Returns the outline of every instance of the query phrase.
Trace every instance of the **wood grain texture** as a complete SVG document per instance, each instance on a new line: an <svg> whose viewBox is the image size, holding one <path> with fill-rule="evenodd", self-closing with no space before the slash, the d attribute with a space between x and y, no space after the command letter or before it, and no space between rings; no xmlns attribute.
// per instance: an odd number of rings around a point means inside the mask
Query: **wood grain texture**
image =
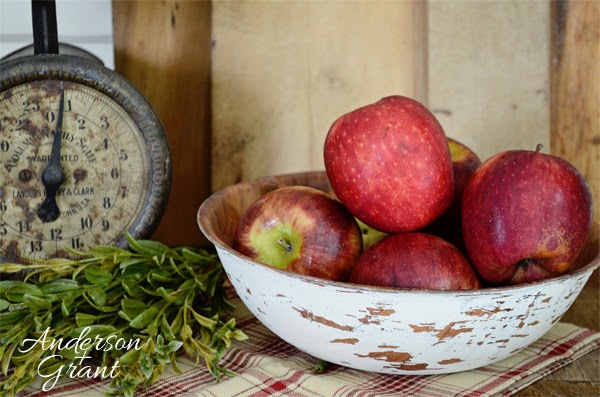
<svg viewBox="0 0 600 397"><path fill-rule="evenodd" d="M368 1L336 2L331 1L317 2L300 1L282 2L216 1L213 5L213 70L212 81L213 127L212 150L213 156L212 183L213 191L239 181L269 175L318 169L323 169L323 143L330 126L340 115L389 95L400 94L419 98L424 96L424 51L420 50L424 44L423 2L372 2Z"/></svg>
<svg viewBox="0 0 600 397"><path fill-rule="evenodd" d="M210 59L211 3L207 1L115 1L113 3L115 55L115 70L131 81L149 100L163 123L169 142L172 158L173 181L170 198L166 210L153 238L170 245L204 245L205 240L196 223L196 214L200 205L210 192Z"/></svg>
<svg viewBox="0 0 600 397"><path fill-rule="evenodd" d="M535 149L537 143L542 143L547 148L549 144L549 72L548 68L549 46L549 1L530 1L509 0L505 1L428 1L428 69L428 105L441 122L447 135L461 141L471 148L484 160L501 151L512 149Z"/></svg>
<svg viewBox="0 0 600 397"><path fill-rule="evenodd" d="M532 397L575 397L579 396L584 397L596 397L600 395L600 388L598 385L591 382L565 382L549 380L545 380L535 383L536 388L528 388L513 395L519 397L527 396Z"/></svg>
<svg viewBox="0 0 600 397"><path fill-rule="evenodd" d="M594 197L595 209L595 219L600 219L600 5L599 1L554 1L551 10L552 17L551 100L551 152L567 160L576 166L588 180Z"/></svg>

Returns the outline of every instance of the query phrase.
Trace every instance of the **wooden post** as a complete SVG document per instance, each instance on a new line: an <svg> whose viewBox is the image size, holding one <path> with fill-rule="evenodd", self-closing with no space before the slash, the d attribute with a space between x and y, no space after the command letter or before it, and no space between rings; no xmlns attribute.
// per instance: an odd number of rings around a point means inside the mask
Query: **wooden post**
<svg viewBox="0 0 600 397"><path fill-rule="evenodd" d="M594 199L595 209L594 219L600 222L600 38L600 1L552 1L551 6L551 38L552 48L550 69L551 73L551 144L550 151L575 165L583 174L589 182Z"/></svg>
<svg viewBox="0 0 600 397"><path fill-rule="evenodd" d="M166 131L172 155L173 185L166 211L153 237L170 245L202 245L206 243L196 223L196 214L201 203L210 193L210 57L211 1L115 1L113 3L115 56L115 69L131 81L148 99L159 116Z"/></svg>

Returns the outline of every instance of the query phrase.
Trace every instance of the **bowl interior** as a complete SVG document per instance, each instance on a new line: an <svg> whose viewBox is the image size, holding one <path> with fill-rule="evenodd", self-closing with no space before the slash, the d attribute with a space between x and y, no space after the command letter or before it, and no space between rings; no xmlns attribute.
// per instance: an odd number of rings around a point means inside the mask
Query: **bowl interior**
<svg viewBox="0 0 600 397"><path fill-rule="evenodd" d="M307 173L290 174L261 178L253 181L239 183L228 187L212 195L201 207L198 214L198 222L201 229L208 239L215 244L231 247L235 230L245 210L261 196L273 190L287 186L298 185L309 186L332 194L326 173L317 171Z"/></svg>
<svg viewBox="0 0 600 397"><path fill-rule="evenodd" d="M239 256L231 247L234 233L241 217L246 209L260 197L268 192L282 187L296 185L310 186L334 195L325 172L321 171L279 175L260 178L252 181L244 182L229 186L211 196L203 203L198 212L198 223L201 230L212 243ZM587 243L576 261L572 273L578 273L582 271L589 271L600 266L600 225L594 221ZM255 261L251 261L259 265L266 266ZM301 275L293 275L300 277L310 277ZM563 275L562 278L570 275Z"/></svg>

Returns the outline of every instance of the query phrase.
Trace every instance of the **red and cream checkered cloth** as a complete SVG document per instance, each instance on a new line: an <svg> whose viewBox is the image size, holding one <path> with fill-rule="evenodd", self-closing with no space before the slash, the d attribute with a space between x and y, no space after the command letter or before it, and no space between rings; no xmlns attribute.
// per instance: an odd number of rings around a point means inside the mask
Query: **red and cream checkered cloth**
<svg viewBox="0 0 600 397"><path fill-rule="evenodd" d="M471 396L509 396L600 346L600 333L595 331L564 323L558 323L544 336L526 349L509 358L495 364L474 370L446 375L410 376L376 374L330 364L322 374L313 372L317 359L302 352L278 338L254 318L235 295L230 299L238 306L234 314L238 326L250 337L247 341L237 342L226 353L221 364L238 373L238 377L226 378L217 384L203 365L197 366L191 361L183 359L179 366L185 372L179 375L169 372L147 390L136 394L141 397L215 397L242 396L246 397L277 396L330 396L340 397L421 396L426 397ZM83 379L79 381L69 380L58 384L49 393L41 391L41 384L33 384L21 393L18 397L68 396L101 397L108 389L108 381Z"/></svg>

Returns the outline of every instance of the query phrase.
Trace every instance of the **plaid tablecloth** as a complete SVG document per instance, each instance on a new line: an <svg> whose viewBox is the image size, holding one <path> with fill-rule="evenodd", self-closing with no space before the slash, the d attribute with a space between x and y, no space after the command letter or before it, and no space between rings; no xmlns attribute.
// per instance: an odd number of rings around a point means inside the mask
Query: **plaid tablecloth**
<svg viewBox="0 0 600 397"><path fill-rule="evenodd" d="M544 336L526 349L509 358L495 364L474 370L446 375L413 376L389 375L365 372L331 364L320 374L313 370L319 360L298 350L273 334L256 319L233 293L231 299L237 306L235 316L238 326L249 336L248 340L235 343L224 356L221 364L240 375L216 383L203 365L195 366L193 362L184 358L179 365L184 373L177 375L169 371L156 383L147 390L139 392L136 396L145 397L223 397L300 396L363 397L400 396L444 397L453 396L509 396L600 346L600 333L570 324L558 323ZM58 384L49 392L41 392L41 383L31 385L18 397L69 396L100 397L108 388L108 381L82 379L78 381L68 380Z"/></svg>

